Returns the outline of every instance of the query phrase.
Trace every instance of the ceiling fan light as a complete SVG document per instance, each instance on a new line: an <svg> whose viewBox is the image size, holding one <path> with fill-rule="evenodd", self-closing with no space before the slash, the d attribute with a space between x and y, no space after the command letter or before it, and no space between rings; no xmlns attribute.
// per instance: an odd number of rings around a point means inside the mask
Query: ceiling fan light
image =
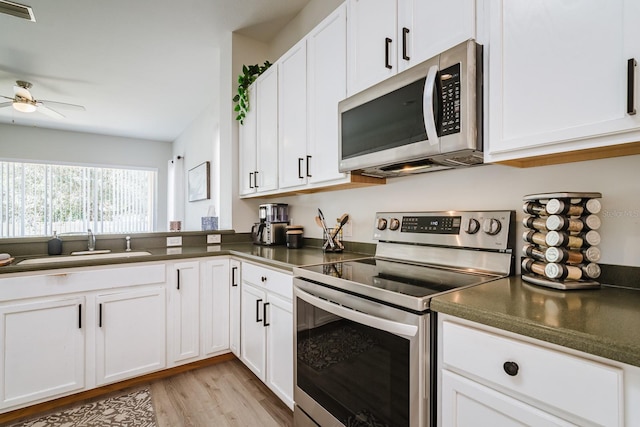
<svg viewBox="0 0 640 427"><path fill-rule="evenodd" d="M36 111L36 106L32 104L23 102L13 102L13 108L18 111L26 113L30 113Z"/></svg>

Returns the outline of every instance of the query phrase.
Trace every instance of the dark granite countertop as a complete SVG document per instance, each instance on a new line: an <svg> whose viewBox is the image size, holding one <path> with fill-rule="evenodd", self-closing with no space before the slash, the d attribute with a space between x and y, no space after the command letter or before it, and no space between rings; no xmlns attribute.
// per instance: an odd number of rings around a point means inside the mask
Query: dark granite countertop
<svg viewBox="0 0 640 427"><path fill-rule="evenodd" d="M318 247L307 247L299 249L288 249L284 246L257 246L250 243L224 243L220 245L211 245L136 249L136 251L148 251L151 255L122 258L83 259L83 255L79 255L71 261L24 265L19 262L30 257L18 257L9 265L0 267L0 275L10 273L33 272L55 269L133 263L215 256L232 255L249 261L253 261L277 268L290 271L297 266L314 264L366 257L371 255L353 252L332 253L324 252Z"/></svg>
<svg viewBox="0 0 640 427"><path fill-rule="evenodd" d="M432 310L552 343L624 363L640 367L640 290L609 286L603 286L599 289L562 291L544 288L523 282L519 276L514 276L438 296L431 301Z"/></svg>

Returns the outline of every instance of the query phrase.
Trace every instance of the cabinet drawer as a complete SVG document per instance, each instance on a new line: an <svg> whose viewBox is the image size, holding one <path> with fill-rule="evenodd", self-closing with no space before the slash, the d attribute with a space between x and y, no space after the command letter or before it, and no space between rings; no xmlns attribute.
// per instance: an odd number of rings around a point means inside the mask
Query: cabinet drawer
<svg viewBox="0 0 640 427"><path fill-rule="evenodd" d="M242 280L251 284L278 294L290 300L292 299L293 290L292 277L291 275L272 270L271 269L247 263L242 263Z"/></svg>
<svg viewBox="0 0 640 427"><path fill-rule="evenodd" d="M454 323L444 320L442 334L443 349L442 350L444 367L458 372L482 383L511 391L514 396L529 401L540 402L546 407L553 408L599 425L614 426L622 425L622 404L623 370L589 360ZM510 372L507 363L514 363Z"/></svg>
<svg viewBox="0 0 640 427"><path fill-rule="evenodd" d="M149 284L160 284L166 282L165 263L157 264L140 264L123 267L95 267L48 270L41 273L15 276L0 279L0 301L5 301L17 299L91 291Z"/></svg>

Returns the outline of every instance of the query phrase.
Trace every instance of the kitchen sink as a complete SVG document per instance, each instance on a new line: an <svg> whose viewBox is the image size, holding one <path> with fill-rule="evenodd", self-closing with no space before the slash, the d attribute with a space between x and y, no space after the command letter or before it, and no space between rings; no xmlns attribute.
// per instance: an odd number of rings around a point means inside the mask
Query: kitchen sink
<svg viewBox="0 0 640 427"><path fill-rule="evenodd" d="M151 253L146 251L118 252L116 253L100 251L83 251L73 255L63 256L50 256L38 258L27 259L16 263L20 265L29 265L40 264L68 262L88 260L103 259L121 258L138 257L151 255Z"/></svg>

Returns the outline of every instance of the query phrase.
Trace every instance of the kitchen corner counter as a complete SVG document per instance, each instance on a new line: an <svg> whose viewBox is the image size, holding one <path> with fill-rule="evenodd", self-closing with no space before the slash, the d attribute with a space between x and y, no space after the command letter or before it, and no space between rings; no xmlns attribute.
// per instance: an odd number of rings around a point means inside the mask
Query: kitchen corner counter
<svg viewBox="0 0 640 427"><path fill-rule="evenodd" d="M543 288L523 282L519 276L515 276L452 292L433 298L431 302L432 310L541 340L624 363L640 367L640 294L640 290L606 286L599 289L562 291Z"/></svg>
<svg viewBox="0 0 640 427"><path fill-rule="evenodd" d="M299 249L288 249L284 246L257 246L250 243L224 243L220 245L212 245L135 249L139 251L148 251L150 255L125 258L83 259L81 254L76 259L66 262L55 262L30 265L22 265L18 263L27 257L17 258L12 264L0 267L0 275L14 273L35 272L55 269L123 264L173 260L202 257L219 256L234 256L249 261L253 261L271 267L289 271L298 266L315 264L367 257L370 255L355 252L325 253L320 247L307 247Z"/></svg>

